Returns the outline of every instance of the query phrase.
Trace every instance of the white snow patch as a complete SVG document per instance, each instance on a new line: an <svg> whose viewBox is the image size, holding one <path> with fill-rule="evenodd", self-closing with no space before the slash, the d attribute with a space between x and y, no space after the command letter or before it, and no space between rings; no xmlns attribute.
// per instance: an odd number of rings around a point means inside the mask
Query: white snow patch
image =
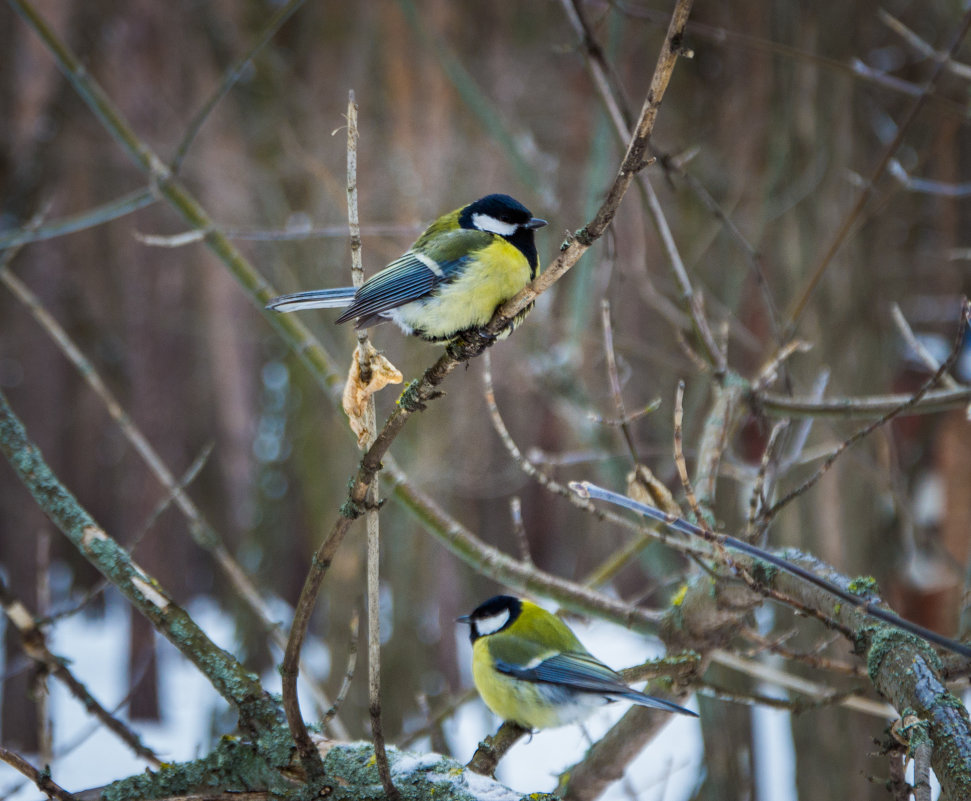
<svg viewBox="0 0 971 801"><path fill-rule="evenodd" d="M479 801L518 801L521 795L491 778L470 772L466 772L466 782L469 790Z"/></svg>

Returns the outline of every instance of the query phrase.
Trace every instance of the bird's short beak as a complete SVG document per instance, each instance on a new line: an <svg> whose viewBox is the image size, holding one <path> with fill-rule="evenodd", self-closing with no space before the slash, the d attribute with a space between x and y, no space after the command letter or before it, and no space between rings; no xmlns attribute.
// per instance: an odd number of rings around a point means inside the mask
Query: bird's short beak
<svg viewBox="0 0 971 801"><path fill-rule="evenodd" d="M456 622L468 624L472 624L472 620L470 615L464 615L456 618Z"/></svg>
<svg viewBox="0 0 971 801"><path fill-rule="evenodd" d="M538 218L531 218L530 222L524 227L531 229L537 229L545 226L549 223L546 220Z"/></svg>

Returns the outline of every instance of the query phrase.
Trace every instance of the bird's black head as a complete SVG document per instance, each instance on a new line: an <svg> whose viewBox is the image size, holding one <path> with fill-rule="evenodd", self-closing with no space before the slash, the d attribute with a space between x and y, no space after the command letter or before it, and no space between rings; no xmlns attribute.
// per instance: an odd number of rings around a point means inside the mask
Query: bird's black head
<svg viewBox="0 0 971 801"><path fill-rule="evenodd" d="M532 277L535 277L538 263L533 231L548 224L545 220L534 218L529 210L514 198L504 194L490 194L470 204L462 209L459 216L459 224L462 228L480 230L503 237L523 253L531 267Z"/></svg>
<svg viewBox="0 0 971 801"><path fill-rule="evenodd" d="M516 597L505 595L497 595L481 604L470 614L458 618L458 622L470 624L470 638L472 642L482 636L488 636L504 629L511 625L518 617L522 609L522 601Z"/></svg>
<svg viewBox="0 0 971 801"><path fill-rule="evenodd" d="M505 194L490 194L464 207L460 213L459 224L464 228L473 228L503 235L511 235L517 228L529 226L533 219L531 212L517 200Z"/></svg>

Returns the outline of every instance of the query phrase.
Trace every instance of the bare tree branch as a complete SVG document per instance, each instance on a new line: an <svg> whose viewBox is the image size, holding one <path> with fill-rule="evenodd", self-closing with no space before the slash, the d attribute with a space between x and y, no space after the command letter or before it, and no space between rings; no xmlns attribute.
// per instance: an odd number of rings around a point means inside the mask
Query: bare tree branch
<svg viewBox="0 0 971 801"><path fill-rule="evenodd" d="M139 756L156 766L162 764L155 753L143 744L138 736L122 722L101 705L84 685L70 670L63 659L56 657L48 648L45 635L25 606L13 596L2 577L0 577L0 602L7 617L19 634L24 652L64 684L72 695L98 720Z"/></svg>
<svg viewBox="0 0 971 801"><path fill-rule="evenodd" d="M49 797L62 801L79 801L78 797L62 788L51 779L49 773L39 771L23 758L11 750L0 747L0 760L9 765L28 778L43 792Z"/></svg>
<svg viewBox="0 0 971 801"><path fill-rule="evenodd" d="M858 194L854 203L812 272L809 279L787 313L786 328L794 330L819 282L831 264L835 256L849 236L868 201L878 180L887 168L903 141L911 126L927 102L931 92L947 69L949 60L953 58L971 27L971 10L967 10L954 34L946 51L947 57L940 60L922 88L921 92L897 126L894 138L887 146Z"/></svg>
<svg viewBox="0 0 971 801"><path fill-rule="evenodd" d="M89 561L115 585L141 613L193 663L221 695L237 707L243 726L255 729L274 727L278 721L276 707L254 676L245 670L232 656L215 645L185 612L175 604L158 582L133 562L125 550L103 530L60 482L45 462L41 453L29 438L22 423L10 407L5 395L0 391L0 449L43 511Z"/></svg>

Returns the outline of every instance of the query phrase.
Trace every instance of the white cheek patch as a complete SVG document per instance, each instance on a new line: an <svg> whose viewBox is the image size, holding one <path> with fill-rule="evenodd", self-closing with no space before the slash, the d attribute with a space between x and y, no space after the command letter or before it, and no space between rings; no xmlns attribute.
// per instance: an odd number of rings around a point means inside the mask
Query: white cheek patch
<svg viewBox="0 0 971 801"><path fill-rule="evenodd" d="M480 230L489 232L503 236L512 236L520 226L502 221L487 214L477 213L472 215L472 222L475 227Z"/></svg>
<svg viewBox="0 0 971 801"><path fill-rule="evenodd" d="M500 630L507 624L510 614L508 610L504 610L497 614L481 618L475 619L475 626L477 631L480 636L486 636L494 633Z"/></svg>

